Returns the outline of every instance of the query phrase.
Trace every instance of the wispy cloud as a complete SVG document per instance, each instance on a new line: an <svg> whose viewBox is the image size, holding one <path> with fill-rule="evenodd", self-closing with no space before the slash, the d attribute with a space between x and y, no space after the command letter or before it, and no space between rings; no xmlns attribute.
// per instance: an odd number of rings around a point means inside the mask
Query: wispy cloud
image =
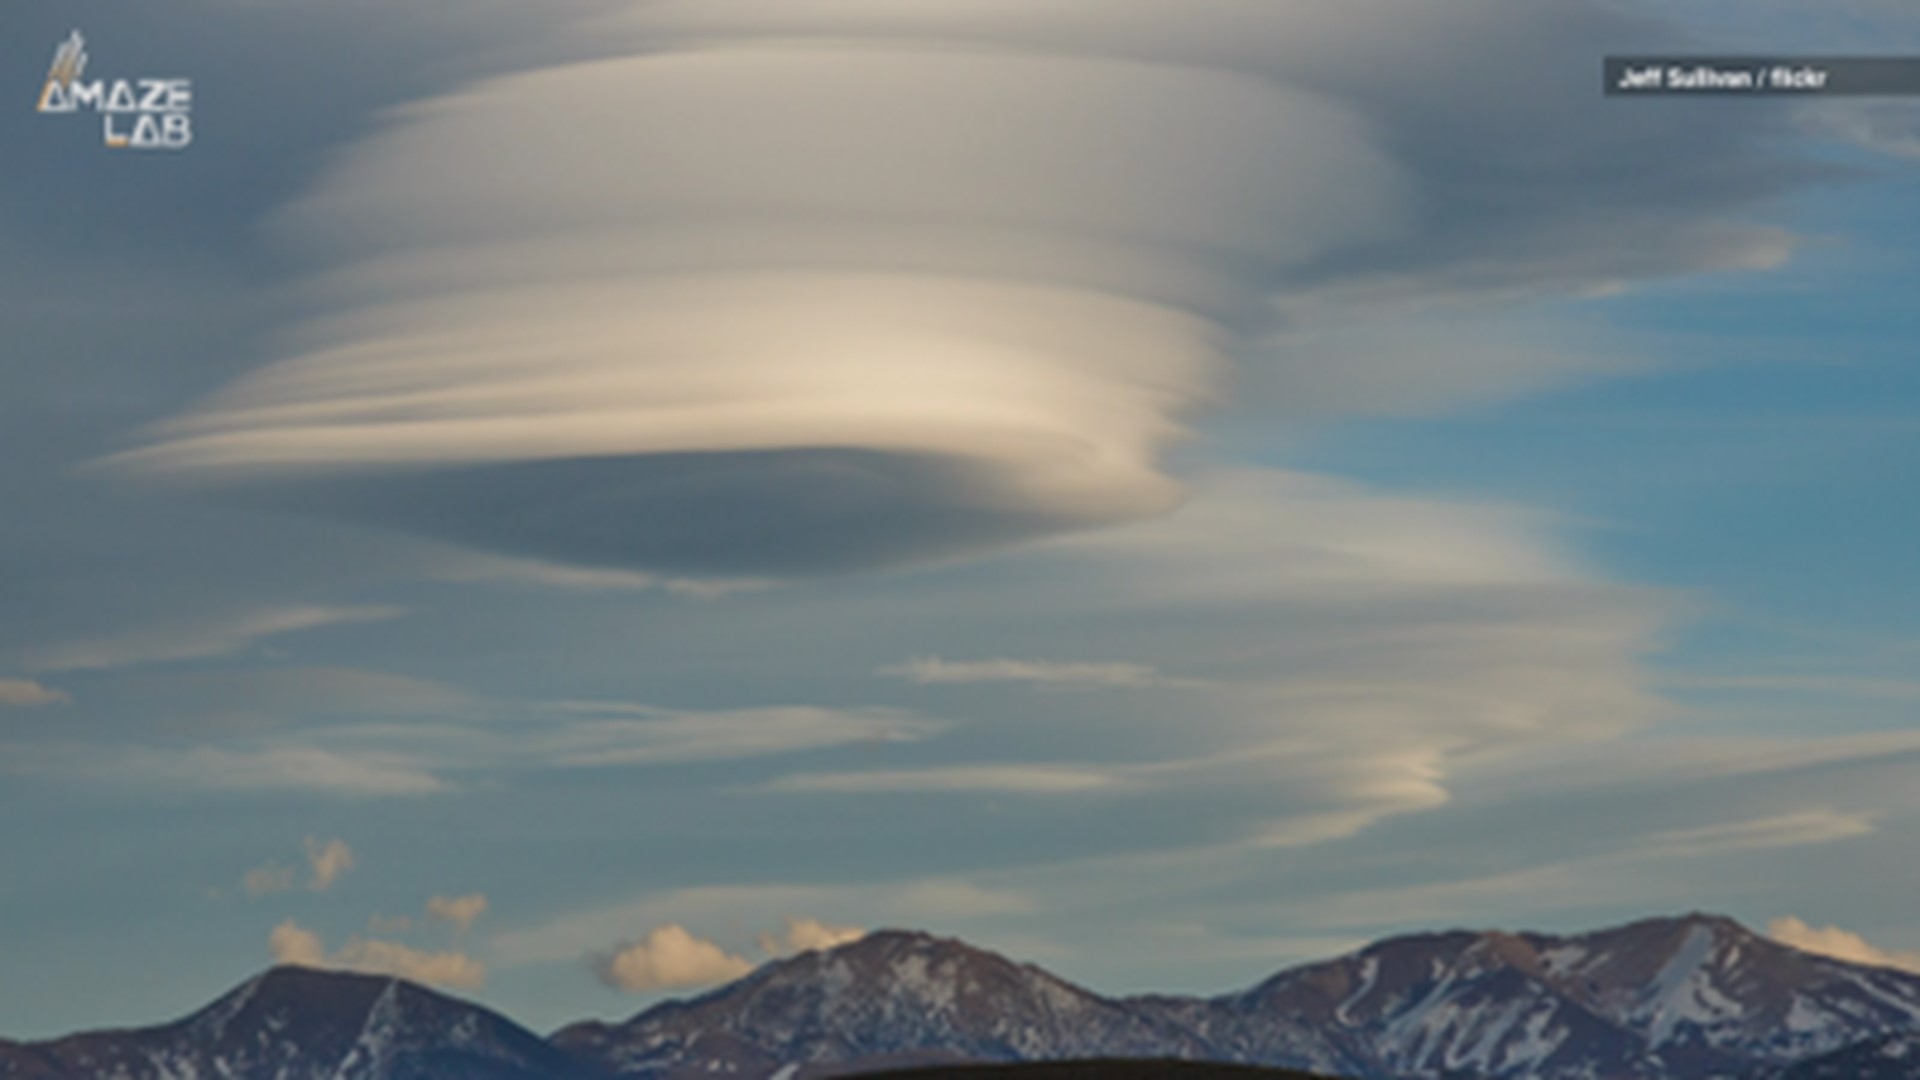
<svg viewBox="0 0 1920 1080"><path fill-rule="evenodd" d="M399 618L409 613L405 608L382 605L314 606L272 608L243 614L219 621L138 630L45 648L25 654L25 663L38 670L57 671L116 668L214 658L243 652L268 639L331 626L367 623Z"/></svg>
<svg viewBox="0 0 1920 1080"><path fill-rule="evenodd" d="M736 710L682 711L616 702L560 702L546 708L561 720L514 737L516 752L561 768L717 761L778 755L839 745L920 742L946 729L947 725L904 710L877 708L843 710L804 706L780 706Z"/></svg>
<svg viewBox="0 0 1920 1080"><path fill-rule="evenodd" d="M307 889L317 892L328 891L356 862L350 846L338 839L324 841L309 836L305 842L305 853L308 872ZM282 863L268 863L248 871L243 880L243 885L248 895L255 898L293 890L296 882L296 871L293 866Z"/></svg>
<svg viewBox="0 0 1920 1080"><path fill-rule="evenodd" d="M1747 820L1663 831L1648 838L1638 853L1651 857L1704 855L1722 852L1792 847L1849 839L1870 834L1875 830L1875 815L1840 811L1829 808L1814 808L1801 811Z"/></svg>
<svg viewBox="0 0 1920 1080"><path fill-rule="evenodd" d="M1800 116L1807 129L1815 134L1844 141L1884 154L1899 158L1920 159L1920 114L1906 101L1835 101L1829 100L1801 109Z"/></svg>
<svg viewBox="0 0 1920 1080"><path fill-rule="evenodd" d="M547 561L496 556L453 549L439 552L428 562L427 573L431 578L453 582L528 586L578 593L659 591L689 597L711 599L770 587L768 582L754 579L698 579L663 576L630 570L583 567Z"/></svg>
<svg viewBox="0 0 1920 1080"><path fill-rule="evenodd" d="M1687 673L1664 676L1659 681L1662 686L1678 690L1699 690L1773 696L1785 695L1823 697L1876 699L1896 701L1920 701L1920 681L1905 679L1818 675L1775 675Z"/></svg>
<svg viewBox="0 0 1920 1080"><path fill-rule="evenodd" d="M316 837L309 837L305 843L309 873L309 888L315 891L325 891L331 888L345 873L353 868L356 860L353 851L345 842L336 838L323 841Z"/></svg>
<svg viewBox="0 0 1920 1080"><path fill-rule="evenodd" d="M1821 807L1798 812L1654 832L1593 855L1542 862L1488 874L1334 893L1311 900L1312 922L1325 927L1431 923L1435 919L1471 918L1491 905L1518 901L1531 911L1645 903L1627 871L1635 868L1764 850L1813 846L1856 838L1874 831L1871 817Z"/></svg>
<svg viewBox="0 0 1920 1080"><path fill-rule="evenodd" d="M434 722L335 724L197 746L120 744L16 743L0 765L0 772L55 775L127 786L227 792L298 792L354 797L420 796L449 791L470 778L512 772L660 766L773 757L839 746L905 744L929 739L950 726L905 710L776 706L735 710L689 711L613 702L559 702L533 709L534 716L465 724Z"/></svg>
<svg viewBox="0 0 1920 1080"><path fill-rule="evenodd" d="M916 657L904 663L880 668L877 673L921 684L1021 683L1060 687L1133 687L1155 685L1190 685L1181 680L1169 678L1151 666L1131 663L1048 662L1004 659L956 661L935 657Z"/></svg>
<svg viewBox="0 0 1920 1080"><path fill-rule="evenodd" d="M1057 795L1106 790L1123 784L1123 777L1114 772L1078 767L1054 767L1039 765L1001 765L993 766L961 766L918 769L796 774L772 781L762 789L775 792L813 794L989 793L1032 795Z"/></svg>
<svg viewBox="0 0 1920 1080"><path fill-rule="evenodd" d="M395 755L344 753L311 746L197 747L20 743L10 746L0 772L56 776L122 787L233 793L287 792L356 797L418 796L444 791L448 784L431 772Z"/></svg>
<svg viewBox="0 0 1920 1080"><path fill-rule="evenodd" d="M426 912L430 918L447 923L462 931L469 929L488 910L489 904L486 895L475 893L457 896L433 896L426 902Z"/></svg>
<svg viewBox="0 0 1920 1080"><path fill-rule="evenodd" d="M248 895L255 898L290 891L294 886L296 874L294 867L284 864L265 864L247 871L243 878L243 887Z"/></svg>

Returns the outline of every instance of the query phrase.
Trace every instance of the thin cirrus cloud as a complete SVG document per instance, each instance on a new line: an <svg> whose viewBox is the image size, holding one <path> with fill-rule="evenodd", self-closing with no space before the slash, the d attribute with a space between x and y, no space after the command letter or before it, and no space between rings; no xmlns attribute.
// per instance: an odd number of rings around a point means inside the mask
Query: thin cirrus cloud
<svg viewBox="0 0 1920 1080"><path fill-rule="evenodd" d="M119 744L20 743L11 745L0 772L60 776L134 788L199 790L209 792L277 792L355 798L420 797L454 790L467 778L510 772L652 766L747 760L848 745L910 744L934 737L950 726L907 710L885 708L833 709L810 706L774 706L734 710L676 710L614 702L559 702L537 709L539 720L487 725L424 722L337 724L199 746ZM348 852L341 863L328 862L328 879L352 862ZM263 873L257 884L270 893L275 879ZM329 856L330 848L310 853L316 861ZM317 880L323 863L315 861L312 868Z"/></svg>
<svg viewBox="0 0 1920 1080"><path fill-rule="evenodd" d="M1816 846L1866 835L1873 827L1869 816L1822 807L1765 817L1658 831L1596 854L1542 862L1482 875L1331 893L1298 902L1298 917L1327 927L1422 923L1441 918L1467 918L1504 898L1533 911L1572 909L1595 904L1646 904L1648 884L1636 879L1636 872L1714 856Z"/></svg>
<svg viewBox="0 0 1920 1080"><path fill-rule="evenodd" d="M967 661L948 660L940 657L916 657L904 663L883 667L876 673L924 685L986 683L1017 683L1065 687L1136 687L1177 683L1151 666L1131 663L1057 662L1002 659Z"/></svg>
<svg viewBox="0 0 1920 1080"><path fill-rule="evenodd" d="M1161 459L1235 366L1261 371L1265 392L1304 416L1367 410L1365 388L1433 377L1424 348L1350 351L1351 376L1329 394L1273 331L1277 321L1354 322L1350 297L1569 293L1683 271L1776 266L1792 240L1729 216L1795 180L1772 155L1777 123L1754 113L1698 124L1690 109L1611 110L1592 99L1590 57L1603 43L1643 40L1657 29L1593 4L1475 0L1468 15L1406 0L1286 6L1222 0L1182 4L893 5L824 0L780 5L658 3L613 13L594 26L599 55L487 80L404 108L281 215L280 226L319 272L313 321L287 334L285 358L243 377L118 460L121 468L295 509L366 521L540 562L712 577L782 577L930 559L1167 512L1183 492ZM1434 406L1591 372L1579 356L1515 351L1420 392ZM1535 94L1456 77L1492 63L1524 68Z"/></svg>
<svg viewBox="0 0 1920 1080"><path fill-rule="evenodd" d="M929 620L967 618L969 639L1000 641L1027 656L1070 633L1112 654L1160 657L1166 670L1199 673L1178 696L1178 724L1169 724L1165 700L1125 694L1064 702L1054 695L1007 695L935 746L904 744L883 767L796 771L758 785L767 794L888 796L903 802L957 796L1032 796L999 805L1027 822L1029 840L1072 825L1047 809L1064 798L1101 798L1106 837L1129 830L1148 837L1185 825L1185 842L1293 849L1345 839L1389 818L1450 805L1461 773L1563 746L1591 746L1652 722L1665 711L1637 662L1670 616L1670 600L1654 593L1596 582L1548 537L1548 521L1506 508L1382 494L1322 478L1268 470L1213 476L1176 516L1049 544L1022 557L1005 574L964 573L951 591L932 591L867 630L879 641ZM957 681L1035 677L1017 684L1041 690L1058 671L1015 661L940 662L920 672Z"/></svg>
<svg viewBox="0 0 1920 1080"><path fill-rule="evenodd" d="M268 639L310 630L391 620L408 615L408 609L387 605L311 605L268 608L237 614L223 619L185 626L157 627L46 647L26 654L25 663L38 670L59 671L106 669L214 658L240 653Z"/></svg>
<svg viewBox="0 0 1920 1080"><path fill-rule="evenodd" d="M1668 830L1652 836L1641 853L1650 856L1677 856L1812 845L1864 836L1875 832L1874 815L1822 807L1728 823Z"/></svg>
<svg viewBox="0 0 1920 1080"><path fill-rule="evenodd" d="M72 743L23 743L10 745L0 771L24 776L52 776L135 790L188 790L225 794L275 792L316 794L362 798L414 797L445 791L449 785L438 775L399 755L383 752L340 752L310 745L261 743L246 745L138 745L124 742L111 745Z"/></svg>
<svg viewBox="0 0 1920 1080"><path fill-rule="evenodd" d="M887 708L833 709L808 706L779 706L736 710L678 711L625 703L561 702L548 707L565 719L527 737L521 750L559 767L577 767L717 761L785 754L838 745L919 742L941 733L948 725L904 710Z"/></svg>
<svg viewBox="0 0 1920 1080"><path fill-rule="evenodd" d="M994 793L1032 795L1050 795L1082 793L1109 789L1123 784L1124 778L1111 771L1083 768L1034 765L1005 765L997 766L969 766L900 770L797 774L772 781L762 790L787 793L818 794Z"/></svg>

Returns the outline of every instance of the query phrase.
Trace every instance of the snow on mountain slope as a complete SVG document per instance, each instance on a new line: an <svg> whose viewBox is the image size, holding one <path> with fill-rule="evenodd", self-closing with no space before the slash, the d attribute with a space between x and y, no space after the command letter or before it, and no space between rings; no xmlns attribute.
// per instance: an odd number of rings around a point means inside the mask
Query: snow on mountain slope
<svg viewBox="0 0 1920 1080"><path fill-rule="evenodd" d="M917 933L887 930L827 952L811 952L764 967L736 983L694 1001L662 1005L619 1025L581 1024L556 1033L556 1044L629 1075L670 1076L707 1070L706 1062L719 1062L720 1070L759 1076L785 1065L816 1066L862 1062L1014 1061L1096 1056L1205 1058L1210 1045L1158 1009L1103 998L1043 971L954 941Z"/></svg>
<svg viewBox="0 0 1920 1080"><path fill-rule="evenodd" d="M1371 1076L1440 1077L1463 1071L1488 1078L1702 1076L1733 1075L1818 1054L1886 1032L1920 1028L1920 977L1808 955L1763 937L1722 916L1653 919L1577 936L1460 932L1386 940L1348 957L1288 972L1221 1004L1247 1015L1254 1040L1265 1017L1284 1014L1343 1042Z"/></svg>
<svg viewBox="0 0 1920 1080"><path fill-rule="evenodd" d="M1649 920L1575 937L1461 931L1390 939L1345 957L1284 972L1245 992L1209 1000L1177 997L1103 998L1030 967L948 940L901 932L878 933L858 943L777 963L701 999L659 1006L621 1025L579 1024L556 1035L559 1044L625 1075L666 1078L716 1070L751 1078L794 1067L796 1080L852 1064L954 1060L1013 1061L1102 1056L1208 1059L1394 1080L1645 1080L1743 1076L1894 1031L1920 1030L1920 978L1800 953L1714 915Z"/></svg>
<svg viewBox="0 0 1920 1080"><path fill-rule="evenodd" d="M492 1013L396 979L278 967L251 980L200 1011L177 1023L139 1030L96 1032L35 1044L0 1044L0 1078L7 1080L435 1080L575 1080L588 1072L537 1036Z"/></svg>
<svg viewBox="0 0 1920 1080"><path fill-rule="evenodd" d="M887 930L837 948L779 960L699 998L658 1005L622 1023L576 1023L545 1041L490 1012L397 980L286 968L271 970L177 1024L133 1031L99 1032L32 1044L0 1042L0 1080L578 1080L611 1074L648 1079L806 1080L917 1065L1105 1058L1179 1059L1280 1067L1380 1080L1920 1080L1920 976L1806 954L1766 939L1725 918L1691 914L1572 936L1461 931L1387 939L1347 956L1282 972L1244 992L1209 999L1171 996L1104 998L1036 967L929 934Z"/></svg>
<svg viewBox="0 0 1920 1080"><path fill-rule="evenodd" d="M1920 1034L1911 1032L1872 1039L1766 1074L1766 1080L1920 1080Z"/></svg>
<svg viewBox="0 0 1920 1080"><path fill-rule="evenodd" d="M1618 1077L1654 1075L1659 1068L1642 1040L1563 995L1545 978L1527 942L1511 935L1461 933L1392 939L1345 958L1284 973L1243 994L1217 1000L1219 1006L1239 1016L1246 1035L1236 1048L1242 1060L1264 1060L1262 1036L1271 1016L1291 1016L1339 1043L1356 1064L1356 1075L1404 1077Z"/></svg>

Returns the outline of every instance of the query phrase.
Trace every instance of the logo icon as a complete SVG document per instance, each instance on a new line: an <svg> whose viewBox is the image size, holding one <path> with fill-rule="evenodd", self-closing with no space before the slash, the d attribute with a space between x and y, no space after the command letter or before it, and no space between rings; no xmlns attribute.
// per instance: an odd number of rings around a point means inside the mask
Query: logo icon
<svg viewBox="0 0 1920 1080"><path fill-rule="evenodd" d="M87 60L83 36L75 29L57 48L38 107L39 112L61 111L55 106L55 94L70 95L73 82L84 72Z"/></svg>
<svg viewBox="0 0 1920 1080"><path fill-rule="evenodd" d="M42 114L64 114L90 110L102 118L103 144L112 149L181 150L191 144L193 136L191 120L192 92L190 80L182 78L146 78L81 81L89 59L83 35L76 29L58 45L35 110Z"/></svg>

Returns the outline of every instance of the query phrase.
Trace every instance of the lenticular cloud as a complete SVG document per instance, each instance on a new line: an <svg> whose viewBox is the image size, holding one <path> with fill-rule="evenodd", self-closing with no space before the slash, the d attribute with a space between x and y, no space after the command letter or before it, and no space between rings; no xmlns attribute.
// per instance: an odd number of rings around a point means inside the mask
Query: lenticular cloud
<svg viewBox="0 0 1920 1080"><path fill-rule="evenodd" d="M408 107L350 152L282 222L315 263L320 316L291 335L288 357L240 380L126 458L135 469L540 559L700 574L806 574L928 558L1160 513L1180 496L1160 459L1233 361L1257 352L1279 289L1399 244L1407 267L1446 260L1447 232L1419 226L1458 189L1485 203L1487 184L1431 174L1481 165L1392 134L1419 94L1329 63L1330 53L1383 62L1387 44L1434 29L1420 5L1076 2L760 3L651 3L597 28L615 54L502 77ZM1542 247L1540 229L1507 229L1507 254L1474 252L1479 270ZM1466 38L1428 33L1434 51L1471 49ZM1521 19L1522 5L1476 4Z"/></svg>

